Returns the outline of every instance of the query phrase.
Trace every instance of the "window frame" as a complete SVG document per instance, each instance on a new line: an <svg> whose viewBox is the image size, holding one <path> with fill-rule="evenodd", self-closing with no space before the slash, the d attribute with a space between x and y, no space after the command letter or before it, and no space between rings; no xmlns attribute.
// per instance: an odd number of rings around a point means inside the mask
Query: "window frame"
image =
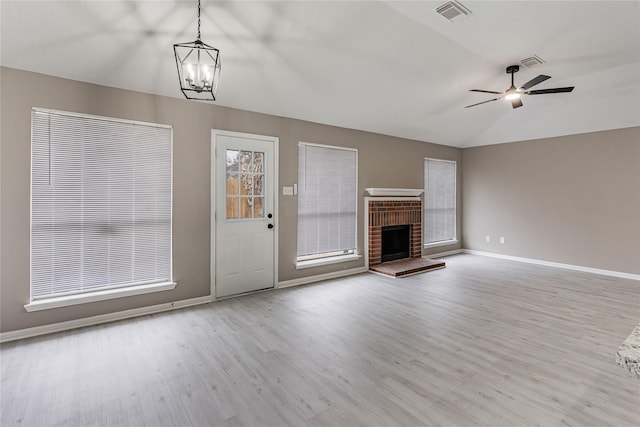
<svg viewBox="0 0 640 427"><path fill-rule="evenodd" d="M30 124L31 128L30 181L29 211L30 219L29 237L30 259L29 302L23 306L29 312L124 297L174 289L177 284L173 279L173 127L169 125L123 119L43 108L33 107L31 111L31 117ZM39 113L49 115L66 116L81 119L85 118L99 121L161 128L169 130L169 169L170 177L169 200L169 226L168 252L169 264L168 280L158 281L137 282L128 284L99 286L91 289L68 292L60 292L47 295L33 295L33 228L34 224L33 215L33 208L34 196L33 192L34 154L34 115Z"/></svg>
<svg viewBox="0 0 640 427"><path fill-rule="evenodd" d="M458 243L459 241L457 233L458 232L457 215L458 211L457 207L458 201L457 199L458 193L457 161L453 160L442 159L425 157L423 165L424 185L424 209L422 221L423 223L423 248L430 248L449 245ZM454 164L454 191L453 198L454 202L453 225L453 237L448 239L429 242L426 241L427 237L426 228L426 211L427 213L426 201L428 188L427 183L427 162L431 161Z"/></svg>
<svg viewBox="0 0 640 427"><path fill-rule="evenodd" d="M346 262L356 260L361 258L358 248L358 180L359 174L358 163L358 149L349 147L303 142L305 141L298 141L298 157L300 146L305 146L355 152L355 172L354 170L355 180L354 229L354 248L348 253L337 251L323 253L326 255L319 254L316 256L308 255L300 257L298 254L298 246L296 238L296 254L295 263L296 269L303 269L316 266ZM299 219L296 228L296 237L299 233ZM300 169L296 180L300 181ZM299 198L300 189L298 187L297 197ZM297 202L296 206L299 215L299 206Z"/></svg>

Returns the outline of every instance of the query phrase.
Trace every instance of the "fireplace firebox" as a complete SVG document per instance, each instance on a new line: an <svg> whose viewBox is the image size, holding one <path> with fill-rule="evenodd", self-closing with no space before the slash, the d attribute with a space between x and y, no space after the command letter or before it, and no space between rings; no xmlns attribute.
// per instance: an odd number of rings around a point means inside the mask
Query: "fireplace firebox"
<svg viewBox="0 0 640 427"><path fill-rule="evenodd" d="M368 210L367 214L368 224L367 229L368 251L368 259L370 268L382 262L382 228L390 226L408 225L410 228L410 251L409 258L420 258L422 254L422 210L421 199L416 197L370 197L367 202L367 206Z"/></svg>
<svg viewBox="0 0 640 427"><path fill-rule="evenodd" d="M411 245L410 243L411 227L408 223L403 225L383 226L381 230L381 261L383 262L412 257L411 256Z"/></svg>

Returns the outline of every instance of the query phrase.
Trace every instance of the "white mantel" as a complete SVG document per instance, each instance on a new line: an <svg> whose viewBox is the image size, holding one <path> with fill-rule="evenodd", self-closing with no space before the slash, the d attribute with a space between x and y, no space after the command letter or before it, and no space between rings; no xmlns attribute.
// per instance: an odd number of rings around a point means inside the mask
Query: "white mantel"
<svg viewBox="0 0 640 427"><path fill-rule="evenodd" d="M373 197L417 197L421 195L424 191L424 189L383 188L365 188L368 194Z"/></svg>

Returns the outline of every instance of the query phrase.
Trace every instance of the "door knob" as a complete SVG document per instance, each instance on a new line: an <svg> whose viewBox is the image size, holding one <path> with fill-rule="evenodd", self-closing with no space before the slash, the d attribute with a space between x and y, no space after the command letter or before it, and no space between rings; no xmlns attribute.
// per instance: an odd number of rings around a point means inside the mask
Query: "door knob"
<svg viewBox="0 0 640 427"><path fill-rule="evenodd" d="M268 224L268 228L270 229L274 228L274 225L272 224Z"/></svg>
<svg viewBox="0 0 640 427"><path fill-rule="evenodd" d="M270 212L267 216L268 218L272 218L273 216Z"/></svg>

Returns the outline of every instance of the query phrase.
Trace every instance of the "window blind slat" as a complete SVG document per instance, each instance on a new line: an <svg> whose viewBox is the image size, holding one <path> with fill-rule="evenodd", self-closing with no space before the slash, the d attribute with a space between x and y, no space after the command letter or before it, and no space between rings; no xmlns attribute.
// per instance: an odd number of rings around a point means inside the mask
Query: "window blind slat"
<svg viewBox="0 0 640 427"><path fill-rule="evenodd" d="M34 111L32 115L31 285L32 299L113 287L171 280L172 142L171 128L49 111Z"/></svg>
<svg viewBox="0 0 640 427"><path fill-rule="evenodd" d="M298 257L321 257L330 254L355 252L356 245L357 167L357 151L348 149L299 143L298 182L298 240L297 253Z"/></svg>

